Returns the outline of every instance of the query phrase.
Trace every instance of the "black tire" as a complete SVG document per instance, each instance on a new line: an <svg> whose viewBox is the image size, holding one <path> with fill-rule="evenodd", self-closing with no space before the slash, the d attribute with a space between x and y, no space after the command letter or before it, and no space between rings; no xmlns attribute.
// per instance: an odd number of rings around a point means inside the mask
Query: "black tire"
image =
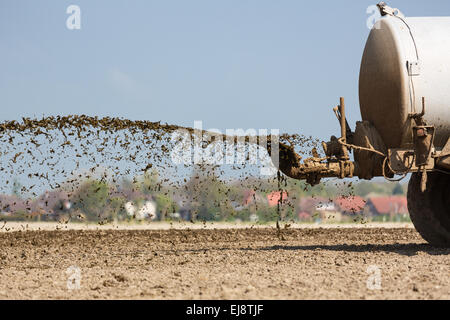
<svg viewBox="0 0 450 320"><path fill-rule="evenodd" d="M450 175L439 172L429 172L427 175L427 182L426 189L423 193L420 189L422 173L413 173L409 182L407 198L410 217L416 229L424 239L432 245L439 246L450 247Z"/></svg>

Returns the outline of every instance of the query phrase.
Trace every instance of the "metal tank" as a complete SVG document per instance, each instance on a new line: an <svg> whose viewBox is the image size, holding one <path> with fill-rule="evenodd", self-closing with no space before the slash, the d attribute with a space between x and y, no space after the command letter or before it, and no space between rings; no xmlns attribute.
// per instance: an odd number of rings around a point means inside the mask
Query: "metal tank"
<svg viewBox="0 0 450 320"><path fill-rule="evenodd" d="M398 12L397 16L387 15L380 19L371 31L365 47L361 64L359 84L359 95L361 115L363 120L370 121L378 131L388 148L398 148L411 143L412 136L408 114L421 112L422 106L421 97L425 97L425 112L424 119L427 124L435 126L436 130L434 141L435 147L442 148L450 135L450 17L433 17L405 18Z"/></svg>
<svg viewBox="0 0 450 320"><path fill-rule="evenodd" d="M341 128L339 138L332 136L329 142L323 142L324 156L318 154L317 150L312 151L313 156L303 161L291 146L279 144L279 170L293 179L304 179L312 185L319 183L321 179L329 177L370 179L380 176L392 181L399 181L411 174L408 189L408 208L412 222L425 240L434 245L450 247L450 25L450 17L405 18L401 12L381 2L377 5L382 16L371 31L366 43L361 63L359 85L360 108L362 120L357 122L354 132L346 121L344 98L340 99L339 105L333 108Z"/></svg>

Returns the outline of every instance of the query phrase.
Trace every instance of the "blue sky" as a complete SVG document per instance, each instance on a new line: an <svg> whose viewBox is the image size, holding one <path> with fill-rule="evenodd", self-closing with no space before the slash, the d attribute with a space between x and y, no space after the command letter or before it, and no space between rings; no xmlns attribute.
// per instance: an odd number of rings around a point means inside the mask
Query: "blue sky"
<svg viewBox="0 0 450 320"><path fill-rule="evenodd" d="M64 114L83 114L141 119L192 126L195 120L202 120L205 128L277 128L284 132L301 133L324 139L339 132L338 124L331 110L342 95L346 97L349 120L352 125L360 118L358 100L358 76L361 57L368 33L366 8L377 0L306 1L225 0L95 1L39 1L1 0L0 6L0 120L19 119L23 116L34 116ZM399 8L406 16L450 16L450 1L398 1L387 1L390 6ZM67 30L66 25L66 9L71 3L81 7L81 30Z"/></svg>

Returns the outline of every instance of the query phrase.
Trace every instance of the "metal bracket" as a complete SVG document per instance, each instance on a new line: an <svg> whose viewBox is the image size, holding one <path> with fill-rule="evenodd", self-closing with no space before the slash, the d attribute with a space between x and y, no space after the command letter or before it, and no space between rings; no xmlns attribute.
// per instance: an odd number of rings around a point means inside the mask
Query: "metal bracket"
<svg viewBox="0 0 450 320"><path fill-rule="evenodd" d="M405 17L402 12L398 9L389 7L385 2L381 2L377 4L378 9L379 8L381 16L389 15L393 16L397 16L401 18L405 18Z"/></svg>
<svg viewBox="0 0 450 320"><path fill-rule="evenodd" d="M416 156L415 161L415 165L418 167L422 167L428 165L431 159L431 153L434 140L435 130L434 126L414 126L413 129L413 135L414 151Z"/></svg>
<svg viewBox="0 0 450 320"><path fill-rule="evenodd" d="M421 71L420 66L420 65L419 61L415 61L411 62L409 61L407 62L408 74L410 76L419 76Z"/></svg>
<svg viewBox="0 0 450 320"><path fill-rule="evenodd" d="M390 167L396 174L402 174L408 172L415 172L419 171L419 167L415 164L415 155L414 150L397 148L393 148L388 150L388 159ZM434 161L429 161L425 166L426 170L430 170L434 169Z"/></svg>
<svg viewBox="0 0 450 320"><path fill-rule="evenodd" d="M422 111L419 113L410 113L409 112L408 117L413 119L418 126L422 126L426 125L426 124L423 118L425 114L425 97L422 97Z"/></svg>

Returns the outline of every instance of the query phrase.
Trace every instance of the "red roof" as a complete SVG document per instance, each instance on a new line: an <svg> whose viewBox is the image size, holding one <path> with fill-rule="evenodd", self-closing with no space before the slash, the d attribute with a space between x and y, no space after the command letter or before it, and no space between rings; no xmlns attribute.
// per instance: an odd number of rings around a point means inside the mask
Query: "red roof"
<svg viewBox="0 0 450 320"><path fill-rule="evenodd" d="M256 192L253 190L248 189L250 190L246 190L242 193L244 193L243 199L243 203L244 205L248 205L254 201L255 199Z"/></svg>
<svg viewBox="0 0 450 320"><path fill-rule="evenodd" d="M407 200L405 196L388 196L384 197L378 197L370 198L369 200L372 204L375 209L379 214L402 213L408 213L407 204Z"/></svg>
<svg viewBox="0 0 450 320"><path fill-rule="evenodd" d="M320 197L301 197L298 203L299 210L302 211L307 212L311 214L315 212L316 211L316 207L322 204L327 203L330 201L326 198Z"/></svg>
<svg viewBox="0 0 450 320"><path fill-rule="evenodd" d="M334 202L340 209L342 212L353 213L358 213L362 211L364 209L366 202L362 197L358 196L342 196L335 199Z"/></svg>
<svg viewBox="0 0 450 320"><path fill-rule="evenodd" d="M281 196L282 198L282 202L286 201L288 194L286 191L281 192L279 191L275 191L267 195L268 202L269 206L275 206L280 202Z"/></svg>
<svg viewBox="0 0 450 320"><path fill-rule="evenodd" d="M301 212L299 213L298 214L298 218L301 219L308 219L312 216L307 212Z"/></svg>

